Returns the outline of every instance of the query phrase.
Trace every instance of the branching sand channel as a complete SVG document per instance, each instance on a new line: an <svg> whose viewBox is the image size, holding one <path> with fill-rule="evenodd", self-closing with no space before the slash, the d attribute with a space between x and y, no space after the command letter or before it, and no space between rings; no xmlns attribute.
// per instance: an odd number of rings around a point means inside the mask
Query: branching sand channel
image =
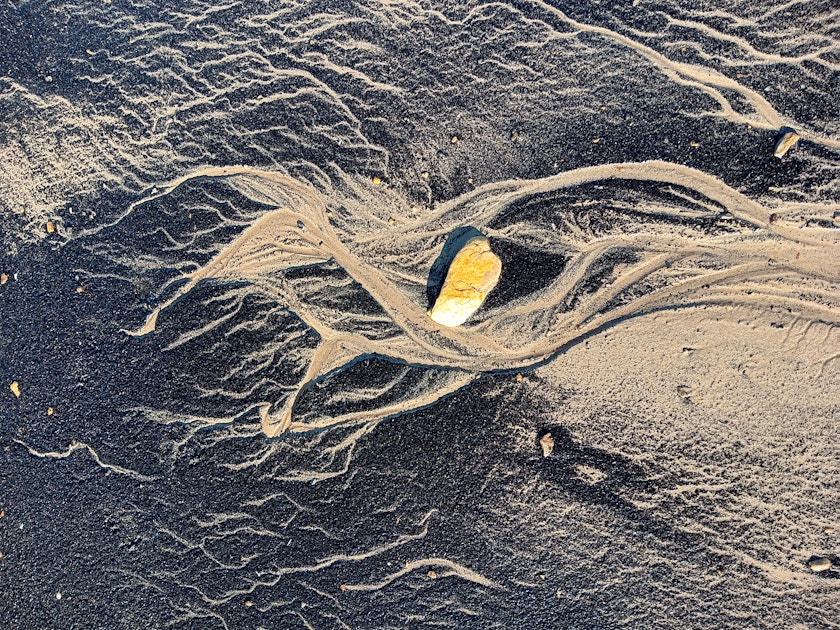
<svg viewBox="0 0 840 630"><path fill-rule="evenodd" d="M344 425L365 425L431 404L465 386L482 373L526 370L540 365L579 340L626 319L655 311L713 304L779 308L802 317L838 325L836 281L840 280L840 239L831 227L808 227L785 221L783 207L772 212L706 173L671 163L655 161L588 167L537 180L507 181L485 186L445 204L420 221L405 220L412 212L396 192L362 179L341 174L316 187L279 174L242 167L202 169L158 189L154 195L135 204L134 210L172 194L183 186L221 181L248 199L270 208L205 265L162 289L157 306L140 329L130 333L141 336L155 331L160 314L205 280L230 284L240 297L257 291L291 311L321 338L302 378L283 399L260 401L262 430L267 437ZM444 328L428 318L426 292L429 271L451 233L470 226L488 235L504 264L501 282L486 305L462 328ZM432 371L412 385L411 397L370 409L340 413L312 412L301 418L294 406L305 391L368 357ZM362 313L348 313L312 271L321 268L344 274L379 306ZM199 330L185 332L169 348L191 341L218 322L209 322ZM349 401L383 394L382 389L341 393Z"/></svg>

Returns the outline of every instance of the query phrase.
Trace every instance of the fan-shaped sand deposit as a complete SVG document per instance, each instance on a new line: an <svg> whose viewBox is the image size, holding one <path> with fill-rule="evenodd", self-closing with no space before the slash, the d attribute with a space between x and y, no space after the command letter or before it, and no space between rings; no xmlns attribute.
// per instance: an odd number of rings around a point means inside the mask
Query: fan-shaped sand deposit
<svg viewBox="0 0 840 630"><path fill-rule="evenodd" d="M412 409L407 402L372 412L325 417L309 422L295 422L292 411L298 396L315 382L369 354L406 364L451 370L447 384L412 401L421 407L469 382L474 374L528 368L542 363L568 344L621 320L647 312L701 304L781 306L813 318L837 323L832 284L840 279L840 248L833 230L795 228L772 218L765 208L712 177L686 167L663 162L613 164L586 168L539 180L505 182L484 187L451 202L429 218L393 229L387 221L358 237L358 225L373 225L393 198L378 199L377 189L354 179L326 194L283 176L247 169L209 169L164 187L155 200L194 178L219 178L246 195L274 206L204 267L186 276L187 282L151 314L137 335L154 331L160 313L205 279L248 282L289 308L320 335L321 342L303 378L288 399L263 407L263 431L267 436L383 417ZM490 237L545 252L565 261L544 288L491 308L467 328L441 328L428 320L423 303L424 275L449 232L470 224ZM374 299L393 331L375 339L346 326L348 316L340 310L303 302L283 272L333 261ZM670 199L628 204L598 228L576 226L573 210L551 200L552 192L609 180L616 182L649 182L683 190ZM522 222L516 211L536 200L552 218L550 230ZM510 269L511 292L529 274L527 267ZM341 216L329 208L344 208Z"/></svg>

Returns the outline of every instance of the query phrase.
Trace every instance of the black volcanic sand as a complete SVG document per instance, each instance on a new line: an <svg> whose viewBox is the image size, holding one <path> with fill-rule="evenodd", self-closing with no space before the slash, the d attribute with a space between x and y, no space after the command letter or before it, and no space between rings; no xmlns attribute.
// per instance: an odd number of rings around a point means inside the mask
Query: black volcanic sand
<svg viewBox="0 0 840 630"><path fill-rule="evenodd" d="M712 12L645 2L554 7L542 2L277 6L184 2L175 10L112 3L10 2L0 8L0 218L0 622L10 628L834 628L840 608L840 510L838 264L838 43L829 29L832 4L725 2ZM606 237L683 239L708 249L672 263L613 296L548 356L482 368L393 355L382 349L408 335L337 259L287 270L209 278L181 296L184 274L203 268L249 227L280 205L262 174L274 173L311 185L329 209L329 221L364 269L409 270L411 277L387 276L424 310L435 289L424 285L448 235L429 236L429 252L408 251L411 240L435 229L436 213L499 200L498 181L546 178L584 167L658 160L702 171L775 214L762 225L751 224L693 185L608 179L537 191L469 224L487 232L504 265L500 285L474 320L497 331L499 344L543 338L657 252L638 243L605 251L543 320L493 329L507 308L526 308L574 267L578 253L547 234L589 246ZM324 334L308 318L336 329L375 340L309 388L296 392ZM791 259L768 260L766 271L631 311L669 283L755 261L765 247ZM300 426L359 412L357 421L265 438L260 413L290 401ZM804 136L782 160L772 155L782 125ZM129 335L176 295L146 336ZM243 167L244 176L218 177L213 167ZM440 344L461 359L479 347ZM548 433L555 445L546 458L538 440ZM825 572L810 568L821 557L833 563Z"/></svg>

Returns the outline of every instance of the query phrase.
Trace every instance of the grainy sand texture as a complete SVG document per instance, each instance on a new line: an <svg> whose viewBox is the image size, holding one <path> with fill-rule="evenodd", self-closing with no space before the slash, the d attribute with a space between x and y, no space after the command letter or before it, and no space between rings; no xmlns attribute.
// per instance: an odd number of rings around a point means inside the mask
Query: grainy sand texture
<svg viewBox="0 0 840 630"><path fill-rule="evenodd" d="M0 401L0 623L13 628L837 628L840 621L840 52L833 2L386 2L44 2L5 1L0 10ZM484 234L503 269L481 308L461 326L442 326L428 316L460 244Z"/></svg>

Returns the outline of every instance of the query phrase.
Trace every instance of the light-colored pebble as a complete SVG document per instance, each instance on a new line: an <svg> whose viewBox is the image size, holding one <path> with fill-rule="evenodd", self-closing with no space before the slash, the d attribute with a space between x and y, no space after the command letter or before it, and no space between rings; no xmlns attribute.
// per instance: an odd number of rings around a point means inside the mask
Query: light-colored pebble
<svg viewBox="0 0 840 630"><path fill-rule="evenodd" d="M774 156L781 159L798 141L801 137L794 131L790 130L783 134L775 146Z"/></svg>
<svg viewBox="0 0 840 630"><path fill-rule="evenodd" d="M832 563L830 559L826 558L815 558L809 561L809 567L812 571L817 572L822 572L828 570L832 567Z"/></svg>
<svg viewBox="0 0 840 630"><path fill-rule="evenodd" d="M543 452L543 457L549 457L553 451L555 446L555 442L552 437L550 433L546 433L540 440L539 442Z"/></svg>
<svg viewBox="0 0 840 630"><path fill-rule="evenodd" d="M488 239L483 236L476 236L468 241L455 256L451 263L439 295L429 315L433 321L445 326L452 327L461 325L480 307L487 295L496 285L501 273L501 260L492 252Z"/></svg>

